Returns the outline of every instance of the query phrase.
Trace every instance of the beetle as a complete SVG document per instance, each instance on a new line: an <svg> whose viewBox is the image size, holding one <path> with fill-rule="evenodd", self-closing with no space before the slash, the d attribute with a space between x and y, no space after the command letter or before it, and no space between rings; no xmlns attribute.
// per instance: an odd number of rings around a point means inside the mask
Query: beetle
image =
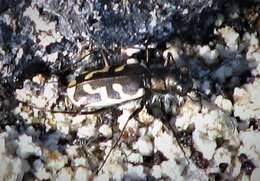
<svg viewBox="0 0 260 181"><path fill-rule="evenodd" d="M152 68L148 69L139 64L126 64L118 67L106 67L83 74L76 79L69 83L67 90L68 97L73 104L83 110L88 111L92 111L121 104L129 101L138 99L146 96L147 94L152 92L165 93L170 91L182 96L186 95L191 89L193 84L188 67L184 66L177 69L176 66L172 67ZM172 59L172 57L169 53L168 58Z"/></svg>
<svg viewBox="0 0 260 181"><path fill-rule="evenodd" d="M141 106L132 113L127 120L118 139L116 141L105 158L103 162L98 169L97 173L101 170L113 149L116 147L130 119L139 113L146 104L148 99L150 99L152 95L156 94L163 95L167 93L173 93L182 96L184 96L193 89L193 82L191 77L191 73L188 66L184 65L180 67L177 67L171 54L168 52L167 61L173 63L172 65L168 65L161 67L150 67L148 68L140 64L127 64L119 66L111 67L106 66L102 69L95 70L82 74L74 80L69 83L67 90L67 95L70 101L79 109L81 114L95 113L97 111L105 109L113 106L117 106L132 101L141 100ZM181 145L177 139L177 141L187 160L189 162ZM175 136L177 135L172 127L168 124Z"/></svg>
<svg viewBox="0 0 260 181"><path fill-rule="evenodd" d="M105 66L101 69L97 69L89 71L83 72L68 84L67 89L67 96L72 104L75 106L77 111L68 111L50 110L42 109L43 111L47 111L55 113L84 114L91 114L100 112L109 108L118 106L132 101L141 100L140 104L141 106L132 113L128 118L119 136L116 141L112 146L109 152L102 163L99 167L96 173L98 173L102 168L112 151L118 144L129 121L142 110L144 106L148 105L148 100L152 98L156 93L159 97L169 93L175 94L181 96L185 96L193 89L193 82L188 65L177 66L171 53L168 53L166 59L167 63L163 66L153 66L147 67L144 65L135 63L133 64L125 64L118 66ZM171 129L177 140L177 142L181 149L188 163L189 162L182 147L177 138L175 130L171 126L165 118L163 122ZM164 101L159 100L161 105ZM38 107L32 106L34 108Z"/></svg>

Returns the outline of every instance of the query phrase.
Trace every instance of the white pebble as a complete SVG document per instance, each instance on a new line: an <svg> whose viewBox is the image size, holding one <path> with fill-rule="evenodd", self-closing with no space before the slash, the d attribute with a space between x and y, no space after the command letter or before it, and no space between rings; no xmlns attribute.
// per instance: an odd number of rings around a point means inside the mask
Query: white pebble
<svg viewBox="0 0 260 181"><path fill-rule="evenodd" d="M149 113L148 115L147 109L142 109L142 110L139 114L139 118L140 122L147 125L153 122L155 118L151 115Z"/></svg>
<svg viewBox="0 0 260 181"><path fill-rule="evenodd" d="M132 178L139 179L143 180L141 179L145 179L144 168L142 165L136 166L134 166L130 164L128 166L128 175L132 176L130 177Z"/></svg>
<svg viewBox="0 0 260 181"><path fill-rule="evenodd" d="M78 129L77 136L80 138L87 138L85 137L89 138L95 135L95 133L96 129L95 129L94 125L87 125L89 126L84 126Z"/></svg>
<svg viewBox="0 0 260 181"><path fill-rule="evenodd" d="M91 173L88 169L81 167L77 167L75 172L75 176L74 177L75 181L85 181L89 180L90 175L91 177Z"/></svg>
<svg viewBox="0 0 260 181"><path fill-rule="evenodd" d="M71 181L72 179L72 173L73 175L71 168L67 167L62 168L60 171L59 171L55 180L58 181Z"/></svg>
<svg viewBox="0 0 260 181"><path fill-rule="evenodd" d="M6 179L3 179L8 177L9 178L5 180L11 180L9 181L16 180L22 180L24 173L22 166L22 162L21 160L17 158L13 159L4 155L0 155L1 162L0 163L0 178L4 180Z"/></svg>
<svg viewBox="0 0 260 181"><path fill-rule="evenodd" d="M152 167L151 174L151 175L155 177L157 179L161 178L162 177L162 173L161 168L159 165L155 165Z"/></svg>
<svg viewBox="0 0 260 181"><path fill-rule="evenodd" d="M240 119L245 120L247 120L251 118L259 119L260 117L260 98L259 94L260 86L260 79L258 78L256 78L254 82L249 84L246 84L242 87L244 88L236 88L234 91L233 97L234 99L234 115L240 117Z"/></svg>
<svg viewBox="0 0 260 181"><path fill-rule="evenodd" d="M216 165L219 165L221 163L226 163L230 165L231 163L231 156L232 156L231 152L224 148L218 148L215 153L214 156L214 161Z"/></svg>
<svg viewBox="0 0 260 181"><path fill-rule="evenodd" d="M196 130L206 135L207 139L210 140L214 140L219 137L223 137L225 139L229 139L227 140L233 139L234 134L236 134L233 127L235 123L235 120L231 119L231 117L226 113L217 107L210 110L203 109L201 113L193 116L192 119L195 125Z"/></svg>
<svg viewBox="0 0 260 181"><path fill-rule="evenodd" d="M176 140L174 139L173 135L170 135L165 132L162 132L154 138L154 148L160 151L166 158L171 159L182 158L184 157L182 151L181 151L179 146L176 144Z"/></svg>
<svg viewBox="0 0 260 181"><path fill-rule="evenodd" d="M256 166L260 167L260 161L259 163L260 157L259 158L260 152L260 146L259 142L260 138L260 132L258 132L251 130L247 130L245 131L241 131L239 137L242 143L239 149L239 153L246 153L249 158L255 160L255 161L258 165Z"/></svg>
<svg viewBox="0 0 260 181"><path fill-rule="evenodd" d="M66 150L66 152L69 158L73 160L74 158L78 156L78 153L77 148L78 150L78 145L67 145Z"/></svg>
<svg viewBox="0 0 260 181"><path fill-rule="evenodd" d="M104 173L108 174L110 178L114 179L115 180L122 180L122 179L124 175L124 171L122 163L123 162L122 157L122 152L116 149L116 150L114 149L106 163L102 169L103 172L104 170ZM105 152L106 152L106 155L110 149L110 147L108 147Z"/></svg>
<svg viewBox="0 0 260 181"><path fill-rule="evenodd" d="M5 142L5 138L3 134L1 134L0 137L0 154L4 154L6 152L6 148L4 147L6 147Z"/></svg>
<svg viewBox="0 0 260 181"><path fill-rule="evenodd" d="M37 178L37 179L41 180L45 180L50 179L51 176L50 173L48 173L44 167L44 166L41 160L36 160L35 162L34 160L33 166L35 170L33 173Z"/></svg>
<svg viewBox="0 0 260 181"><path fill-rule="evenodd" d="M112 131L111 127L105 124L103 125L99 128L99 132L104 136L108 138L110 138L112 135Z"/></svg>
<svg viewBox="0 0 260 181"><path fill-rule="evenodd" d="M232 102L230 100L226 99L222 96L220 95L221 96L217 96L215 102L216 105L226 111L230 113L232 111L233 107Z"/></svg>
<svg viewBox="0 0 260 181"><path fill-rule="evenodd" d="M260 168L255 168L253 172L252 173L251 177L251 181L258 181L260 177Z"/></svg>
<svg viewBox="0 0 260 181"><path fill-rule="evenodd" d="M161 130L163 126L162 120L161 122L159 119L155 119L153 123L149 128L149 133L150 131L152 135L155 136L160 133Z"/></svg>
<svg viewBox="0 0 260 181"><path fill-rule="evenodd" d="M127 158L128 161L132 163L142 163L143 161L143 156L141 154L137 153L131 153Z"/></svg>
<svg viewBox="0 0 260 181"><path fill-rule="evenodd" d="M214 64L217 63L218 59L217 61L217 57L219 56L219 52L218 54L217 50L211 50L209 46L207 45L204 46L199 48L199 54L202 58L203 57L205 63L209 66Z"/></svg>
<svg viewBox="0 0 260 181"><path fill-rule="evenodd" d="M39 147L35 144L32 142L32 137L28 136L24 134L20 136L19 137L17 152L17 156L18 155L22 158L26 158L30 156L31 155L41 156L42 153L40 147Z"/></svg>
<svg viewBox="0 0 260 181"><path fill-rule="evenodd" d="M46 151L48 152L44 154L45 164L46 162L46 168L47 168L52 171L56 171L59 170L65 166L65 165L68 161L68 160L67 156L63 155L57 151L51 152Z"/></svg>
<svg viewBox="0 0 260 181"><path fill-rule="evenodd" d="M180 164L177 164L175 160L171 159L170 160L162 162L161 166L162 176L166 176L170 177L171 180L175 180L182 181L182 180L184 181L184 176L183 178L182 174L184 170L184 166Z"/></svg>
<svg viewBox="0 0 260 181"><path fill-rule="evenodd" d="M151 141L151 138L147 136L141 136L143 137L139 138L137 143L139 152L144 156L148 156L152 154L153 152L153 145Z"/></svg>
<svg viewBox="0 0 260 181"><path fill-rule="evenodd" d="M239 35L232 27L226 26L225 27L218 30L219 31L221 36L223 37L225 42L227 46L233 50L237 50L238 46L238 41Z"/></svg>
<svg viewBox="0 0 260 181"><path fill-rule="evenodd" d="M86 115L81 115L80 114L76 115L76 116L72 118L72 122L71 125L80 125L85 119L86 121Z"/></svg>
<svg viewBox="0 0 260 181"><path fill-rule="evenodd" d="M203 135L197 131L195 130L192 135L193 136L194 146L198 151L202 152L204 158L208 159L208 160L212 159L213 156L216 148L217 146L215 141L207 139L208 138L204 135Z"/></svg>
<svg viewBox="0 0 260 181"><path fill-rule="evenodd" d="M72 165L76 167L83 166L83 167L87 166L87 159L83 157L78 157L80 158L76 158L72 160Z"/></svg>

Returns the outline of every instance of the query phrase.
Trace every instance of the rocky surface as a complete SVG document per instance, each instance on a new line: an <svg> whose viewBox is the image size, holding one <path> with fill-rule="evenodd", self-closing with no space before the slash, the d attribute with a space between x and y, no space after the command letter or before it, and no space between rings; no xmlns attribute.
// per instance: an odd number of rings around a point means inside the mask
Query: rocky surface
<svg viewBox="0 0 260 181"><path fill-rule="evenodd" d="M259 15L260 5L255 1L216 1L212 0L194 1L131 1L77 1L73 4L66 1L8 1L2 0L0 10L0 154L0 178L6 180L107 180L111 179L118 180L224 180L257 180L259 176L260 158L259 129L260 107L258 95L260 90L260 54L259 41L260 19ZM191 92L187 98L169 94L165 96L165 101L170 100L174 103L169 105L167 110L171 112L168 122L176 125L178 131L177 138L184 149L186 157L177 143L175 135L161 120L161 108L157 105L143 110L128 123L120 143L113 151L98 175L95 173L118 136L119 136L128 117L138 106L139 102L133 102L99 114L87 115L78 115L50 112L50 110L70 110L71 106L63 92L69 79L77 76L82 69L92 69L102 65L101 48L105 49L111 64L119 64L136 61L144 62L144 50L132 49L136 47L149 47L151 62L159 63L158 52L165 56L170 52L178 63L184 63L189 65L193 76L194 86L199 92Z"/></svg>

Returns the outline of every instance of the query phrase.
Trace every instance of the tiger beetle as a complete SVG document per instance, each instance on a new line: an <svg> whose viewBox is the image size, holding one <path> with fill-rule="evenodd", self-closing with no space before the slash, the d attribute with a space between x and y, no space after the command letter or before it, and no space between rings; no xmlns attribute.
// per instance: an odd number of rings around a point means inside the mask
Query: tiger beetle
<svg viewBox="0 0 260 181"><path fill-rule="evenodd" d="M85 114L92 114L133 101L140 100L140 107L133 112L128 118L119 136L116 141L112 146L101 165L99 167L96 173L100 171L106 162L114 148L117 146L129 121L141 111L143 107L148 106L149 99L151 99L154 94L160 95L171 94L182 96L186 96L193 89L193 82L188 65L177 66L171 53L168 53L165 61L166 63L162 66L150 66L149 68L141 64L126 64L119 66L104 66L103 69L98 69L86 72L81 74L72 81L69 84L67 88L67 96L71 102L79 111L63 111L47 110L53 113ZM177 138L177 134L166 118L162 121L169 126L173 132L179 146L188 162L189 163L184 150ZM163 108L164 101L159 100ZM103 57L106 62L105 55ZM35 106L29 105L33 107L37 109ZM41 110L46 111L46 109Z"/></svg>

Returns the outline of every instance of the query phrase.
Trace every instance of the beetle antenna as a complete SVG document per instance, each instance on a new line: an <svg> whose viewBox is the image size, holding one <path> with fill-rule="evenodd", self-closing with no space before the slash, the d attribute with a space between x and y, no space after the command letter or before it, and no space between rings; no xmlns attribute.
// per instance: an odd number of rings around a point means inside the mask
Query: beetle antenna
<svg viewBox="0 0 260 181"><path fill-rule="evenodd" d="M90 44L90 48L89 52L85 53L84 55L80 57L81 56L77 57L77 58L75 62L73 63L72 64L72 65L63 69L60 73L61 73L65 72L69 70L73 67L74 67L83 60L90 55L91 55L94 49ZM82 55L83 54L82 51L83 51L82 49L80 54Z"/></svg>
<svg viewBox="0 0 260 181"><path fill-rule="evenodd" d="M109 108L102 108L97 110L89 111L74 111L58 110L54 110L43 108L38 107L29 103L25 101L18 100L19 103L25 104L25 105L30 107L34 109L36 109L40 111L54 113L54 114L57 113L61 113L65 114L76 115L78 114L83 115L94 114L102 112L108 109Z"/></svg>

